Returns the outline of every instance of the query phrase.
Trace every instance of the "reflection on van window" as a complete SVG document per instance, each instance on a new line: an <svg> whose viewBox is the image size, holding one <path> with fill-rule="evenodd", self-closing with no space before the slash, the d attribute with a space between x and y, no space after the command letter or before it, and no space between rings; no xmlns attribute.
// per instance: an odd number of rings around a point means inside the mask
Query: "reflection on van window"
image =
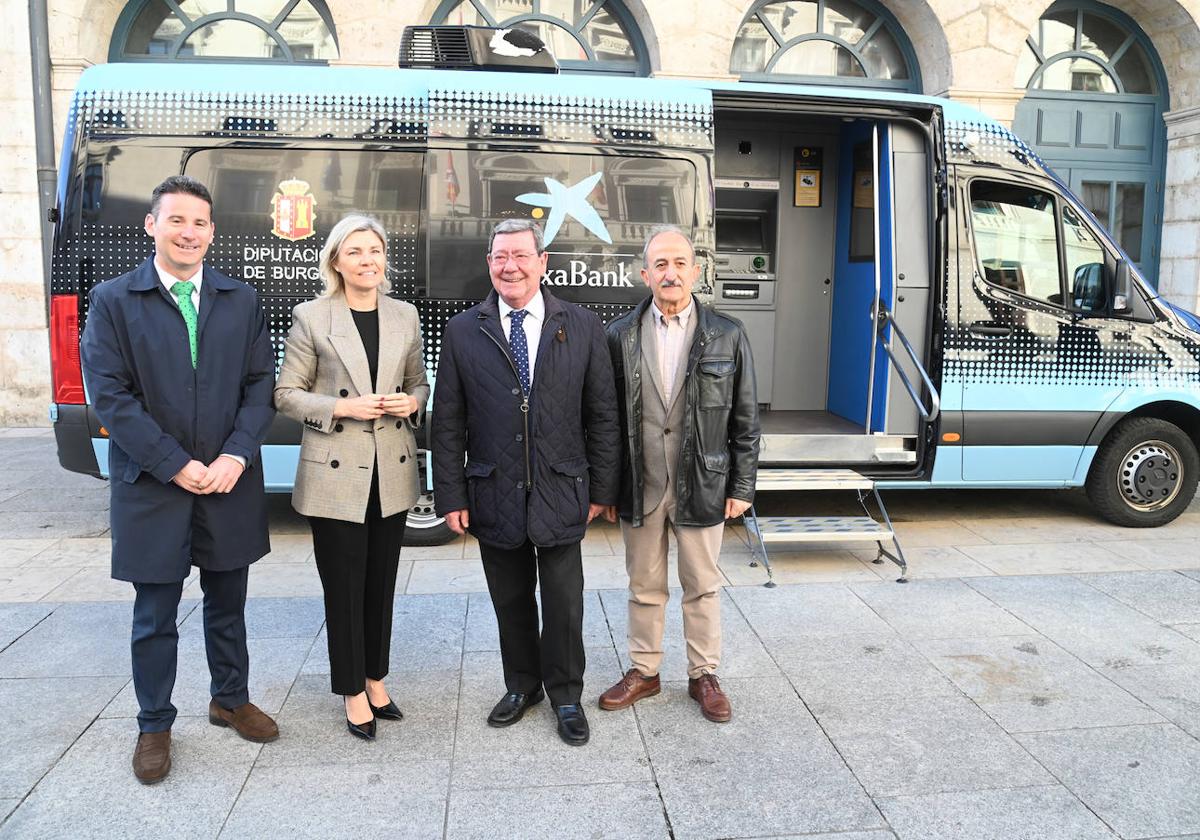
<svg viewBox="0 0 1200 840"><path fill-rule="evenodd" d="M1107 307L1105 288L1105 250L1087 228L1078 214L1068 205L1063 206L1063 230L1067 277L1071 285L1072 305L1077 309L1089 312L1105 311Z"/></svg>
<svg viewBox="0 0 1200 840"><path fill-rule="evenodd" d="M976 250L986 282L1024 296L1061 306L1063 302L1059 270L1054 201L1048 193L1008 184L976 181L970 187L972 223Z"/></svg>

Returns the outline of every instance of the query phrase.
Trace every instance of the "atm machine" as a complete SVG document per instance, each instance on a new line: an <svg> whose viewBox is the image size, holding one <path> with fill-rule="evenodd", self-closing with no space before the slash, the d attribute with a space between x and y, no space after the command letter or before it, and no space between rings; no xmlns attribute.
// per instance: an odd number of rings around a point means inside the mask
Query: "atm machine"
<svg viewBox="0 0 1200 840"><path fill-rule="evenodd" d="M758 403L769 404L772 398L776 307L776 208L778 199L777 182L768 182L765 189L755 189L738 183L737 188L717 189L715 275L714 304L742 322L748 335L754 360Z"/></svg>

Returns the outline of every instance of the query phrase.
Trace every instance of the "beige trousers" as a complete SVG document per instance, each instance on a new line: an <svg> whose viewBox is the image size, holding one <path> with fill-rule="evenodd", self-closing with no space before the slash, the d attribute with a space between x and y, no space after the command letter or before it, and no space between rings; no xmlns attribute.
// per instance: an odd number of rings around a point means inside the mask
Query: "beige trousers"
<svg viewBox="0 0 1200 840"><path fill-rule="evenodd" d="M641 527L635 528L623 519L622 528L630 586L628 604L628 640L631 664L645 676L658 674L663 654L662 647L666 606L668 602L668 531L673 532L678 548L678 574L683 591L682 612L690 678L717 671L720 658L720 588L725 581L717 565L723 536L724 523L706 527L680 526L674 523L675 501L673 492L669 487L667 494L653 512L645 515Z"/></svg>

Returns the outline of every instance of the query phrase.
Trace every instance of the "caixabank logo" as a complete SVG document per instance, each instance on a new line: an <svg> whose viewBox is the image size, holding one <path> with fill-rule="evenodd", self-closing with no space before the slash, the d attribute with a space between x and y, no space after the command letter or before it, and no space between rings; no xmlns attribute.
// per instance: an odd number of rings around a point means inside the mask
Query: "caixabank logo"
<svg viewBox="0 0 1200 840"><path fill-rule="evenodd" d="M603 220L589 200L602 176L603 172L596 172L573 185L568 186L550 176L542 178L548 190L544 193L522 193L514 200L535 208L533 216L540 219L547 210L544 231L544 245L548 251L568 216L574 218L590 233L611 246L612 238ZM548 269L542 280L544 285L578 287L634 287L633 275L626 255L615 255L617 259L616 267L603 270L592 268L585 260L574 258L568 260L566 266Z"/></svg>

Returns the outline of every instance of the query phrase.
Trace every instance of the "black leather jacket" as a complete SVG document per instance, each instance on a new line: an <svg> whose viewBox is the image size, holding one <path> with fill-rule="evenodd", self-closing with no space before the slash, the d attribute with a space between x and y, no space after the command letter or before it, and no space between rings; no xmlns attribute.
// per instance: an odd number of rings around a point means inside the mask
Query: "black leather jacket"
<svg viewBox="0 0 1200 840"><path fill-rule="evenodd" d="M688 358L685 385L685 414L676 481L677 524L707 527L723 521L726 497L753 502L760 436L754 369L748 338L740 322L693 298L696 307L697 325ZM642 382L641 377L642 348L641 321L651 301L649 297L628 314L612 321L606 329L615 375L623 444L619 506L620 515L637 527L643 520Z"/></svg>

